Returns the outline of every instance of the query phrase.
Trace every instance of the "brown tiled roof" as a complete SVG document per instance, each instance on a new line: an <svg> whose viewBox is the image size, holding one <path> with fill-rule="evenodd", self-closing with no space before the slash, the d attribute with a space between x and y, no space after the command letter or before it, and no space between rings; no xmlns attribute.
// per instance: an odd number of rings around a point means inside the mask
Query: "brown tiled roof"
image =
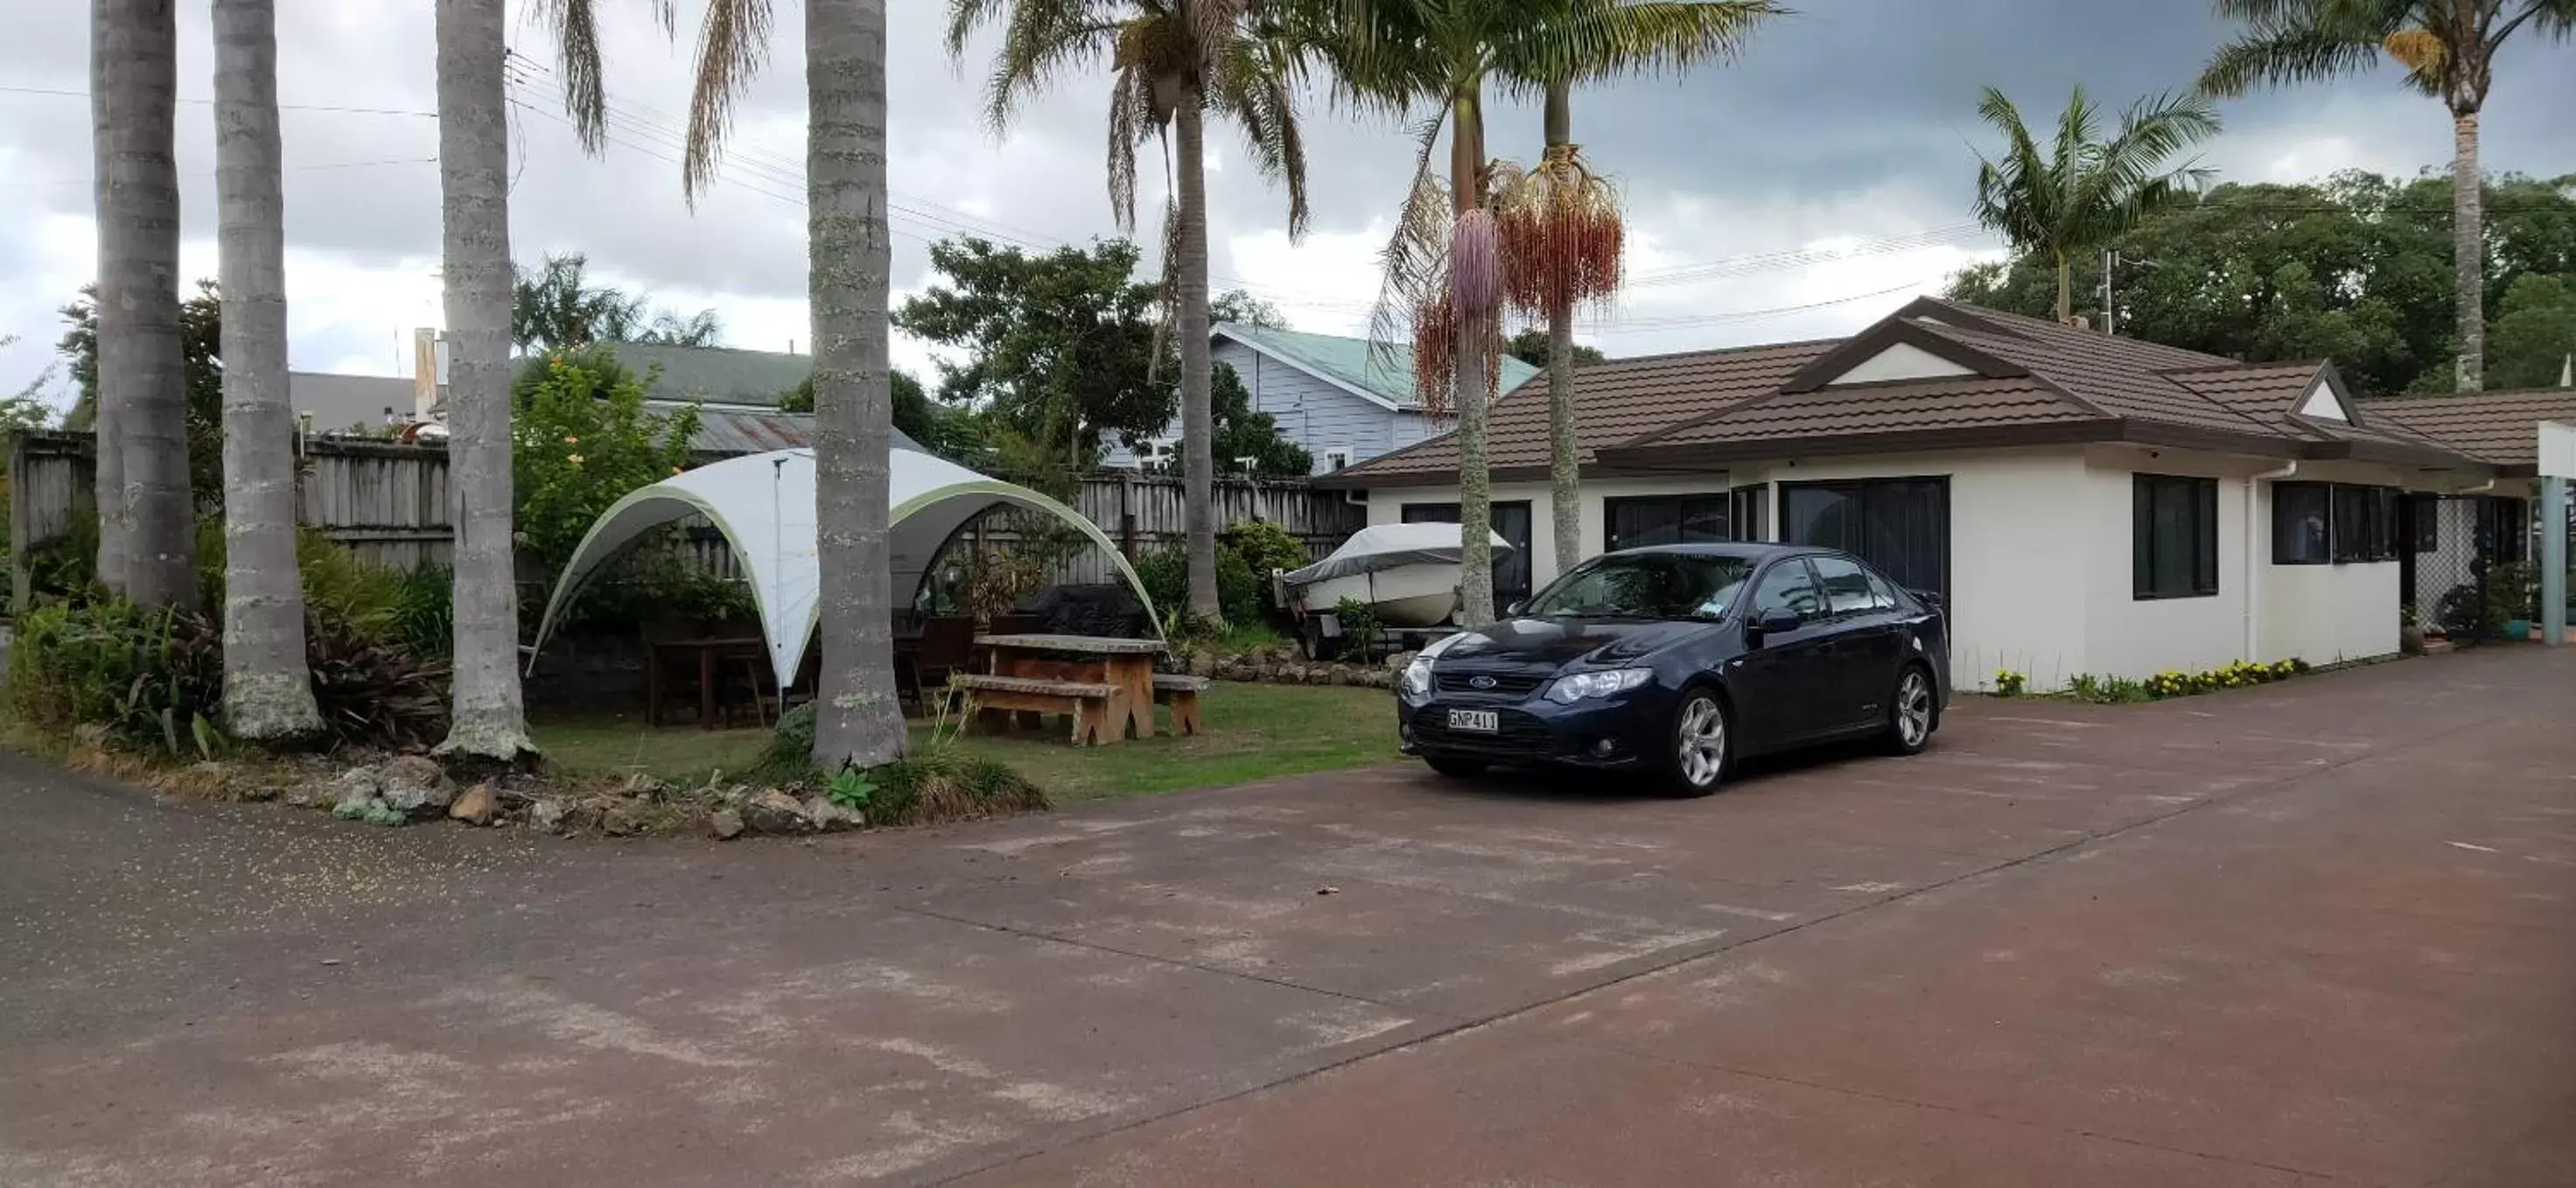
<svg viewBox="0 0 2576 1188"><path fill-rule="evenodd" d="M1598 451L1711 410L1769 393L1806 363L1841 341L1822 340L1607 361L1582 367L1577 372L1577 429L1584 464L1593 465ZM1544 373L1498 400L1491 409L1488 433L1489 471L1497 478L1544 477L1549 465L1548 378ZM1455 482L1461 465L1453 431L1329 475L1326 485L1363 486L1434 485Z"/></svg>
<svg viewBox="0 0 2576 1188"><path fill-rule="evenodd" d="M2537 465L2537 423L2544 420L2576 423L2576 389L2556 388L2423 397L2378 399L2362 402L2365 414L2392 421L2441 444L2499 466L2528 467Z"/></svg>
<svg viewBox="0 0 2576 1188"><path fill-rule="evenodd" d="M1925 297L1850 339L1616 361L1581 369L1578 420L1586 467L1641 470L1707 465L1773 452L1855 452L2080 441L2134 441L2292 457L2352 457L2424 466L2469 466L2473 461L2402 422L2359 413L2351 424L2296 413L2326 363L2243 365L2221 357ZM1491 472L1500 479L1544 476L1548 459L1546 383L1541 377L1496 404L1489 441ZM1333 475L1335 485L1392 486L1454 482L1459 463L1452 433ZM1975 374L1829 386L1832 375L1899 342L1945 356Z"/></svg>

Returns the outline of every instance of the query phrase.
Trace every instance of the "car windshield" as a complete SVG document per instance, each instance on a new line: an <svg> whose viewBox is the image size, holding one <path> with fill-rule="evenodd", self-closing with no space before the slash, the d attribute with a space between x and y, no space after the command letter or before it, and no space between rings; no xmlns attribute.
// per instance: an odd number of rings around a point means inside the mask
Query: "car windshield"
<svg viewBox="0 0 2576 1188"><path fill-rule="evenodd" d="M1723 555L1642 553L1609 555L1595 560L1552 584L1532 601L1526 613L1538 617L1622 618L1714 620L1723 616L1739 597L1754 567L1750 559Z"/></svg>

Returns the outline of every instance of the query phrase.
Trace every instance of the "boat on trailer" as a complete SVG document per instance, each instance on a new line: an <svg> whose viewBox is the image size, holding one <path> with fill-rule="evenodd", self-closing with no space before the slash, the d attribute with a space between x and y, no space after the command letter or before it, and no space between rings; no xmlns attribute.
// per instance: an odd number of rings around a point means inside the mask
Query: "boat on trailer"
<svg viewBox="0 0 2576 1188"><path fill-rule="evenodd" d="M1460 608L1462 538L1460 526L1450 523L1413 523L1375 526L1361 530L1325 559L1296 571L1273 574L1278 601L1302 620L1330 614L1344 597L1369 604L1384 627L1395 629L1430 629L1450 622ZM1513 552L1512 543L1494 533L1490 544L1497 559Z"/></svg>

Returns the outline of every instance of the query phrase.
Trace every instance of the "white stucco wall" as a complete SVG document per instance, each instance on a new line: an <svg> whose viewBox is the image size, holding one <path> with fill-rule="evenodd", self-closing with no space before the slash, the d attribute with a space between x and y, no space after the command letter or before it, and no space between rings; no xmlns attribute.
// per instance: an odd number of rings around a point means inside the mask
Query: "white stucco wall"
<svg viewBox="0 0 2576 1188"><path fill-rule="evenodd" d="M2257 647L2265 663L2297 657L2314 665L2383 656L2399 651L2399 614L2400 566L2396 563L2290 566L2270 565L2266 553L2264 611Z"/></svg>
<svg viewBox="0 0 2576 1188"><path fill-rule="evenodd" d="M2253 592L2246 578L2246 478L2263 467L2257 460L2179 451L2097 447L2088 452L2084 497L2096 537L2086 568L2088 607L2086 673L2142 679L2164 670L2201 670L2219 667L2244 655L2245 613ZM2135 476L2140 473L2216 479L2218 547L2218 589L2216 595L2142 600L2135 598ZM2261 560L2269 561L2269 530L2267 517L2255 526ZM2258 511L2268 517L2268 505L2258 493Z"/></svg>
<svg viewBox="0 0 2576 1188"><path fill-rule="evenodd" d="M1604 500L1635 496L1715 493L1723 496L1732 485L1726 472L1715 472L1708 476L1646 479L1598 479L1584 482L1581 488L1583 558L1599 554L1605 547ZM1529 501L1532 515L1532 590L1543 587L1567 566L1554 555L1552 495L1545 482L1493 483L1493 501ZM1369 521L1370 525L1400 523L1404 503L1455 503L1460 500L1456 487L1379 488L1370 492Z"/></svg>

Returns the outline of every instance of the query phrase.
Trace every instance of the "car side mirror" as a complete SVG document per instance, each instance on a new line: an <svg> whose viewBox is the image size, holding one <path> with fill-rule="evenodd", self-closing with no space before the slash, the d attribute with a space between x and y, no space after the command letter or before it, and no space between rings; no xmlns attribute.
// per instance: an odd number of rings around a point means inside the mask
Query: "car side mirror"
<svg viewBox="0 0 2576 1188"><path fill-rule="evenodd" d="M1803 617L1793 610L1775 609L1761 614L1751 626L1756 641L1765 636L1793 632L1803 625Z"/></svg>
<svg viewBox="0 0 2576 1188"><path fill-rule="evenodd" d="M1508 603L1503 609L1503 615L1507 617L1517 617L1523 614L1527 605L1525 601L1515 600Z"/></svg>

